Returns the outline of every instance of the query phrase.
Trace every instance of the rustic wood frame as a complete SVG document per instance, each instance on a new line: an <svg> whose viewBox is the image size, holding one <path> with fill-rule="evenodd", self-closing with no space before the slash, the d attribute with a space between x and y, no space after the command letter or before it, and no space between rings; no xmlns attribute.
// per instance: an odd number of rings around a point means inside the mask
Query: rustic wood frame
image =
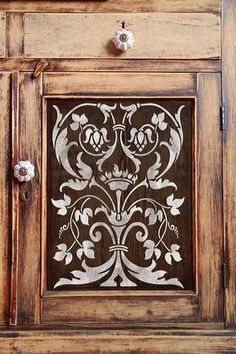
<svg viewBox="0 0 236 354"><path fill-rule="evenodd" d="M235 43L232 39L236 31L236 0L223 0L223 9L222 56L222 93L223 105L225 106L226 124L224 134L224 214L225 236L225 261L227 265L227 271L228 277L225 292L225 318L227 327L236 327L236 236L236 181L235 177L236 171L236 157L235 146L236 124L236 64L236 47Z"/></svg>
<svg viewBox="0 0 236 354"><path fill-rule="evenodd" d="M81 97L89 88L91 94L99 95L112 94L133 95L134 88L138 94L144 96L197 97L199 102L195 121L196 127L195 143L198 139L197 149L194 154L199 171L198 175L205 176L197 180L198 194L205 197L196 199L196 219L200 234L198 242L197 287L200 296L197 301L197 294L186 293L180 294L175 298L171 292L167 294L160 292L159 298L148 292L144 297L130 294L129 302L133 304L130 311L130 322L138 326L154 325L158 322L163 322L163 326L170 326L169 322L175 323L181 319L184 324L195 327L198 322L208 321L211 327L213 321L220 329L222 325L222 290L221 283L222 221L219 217L222 212L222 186L222 147L218 109L220 102L220 77L218 73L184 74L152 73L148 74L136 73L122 74L114 72L110 73L97 72L93 73L46 73L38 80L32 80L30 73L22 73L14 75L15 87L19 96L20 107L16 106L16 111L13 129L15 143L14 150L14 156L22 156L34 162L38 170L38 176L42 176L43 183L45 183L44 165L41 167L41 132L45 131L45 125L41 127L41 94L46 97L50 96L67 97L72 95L77 87L77 94ZM45 208L41 208L41 195L45 196L45 191L41 192L41 182L38 178L33 181L32 198L30 183L26 186L13 183L14 204L18 212L13 211L14 223L14 235L11 314L11 323L21 325L41 323L41 310L42 312L42 323L48 324L58 322L65 318L67 303L55 293L51 294L46 293L40 302L40 249L41 229L39 225L37 215L41 215L45 221ZM116 301L105 294L93 297L86 315L86 304L89 297L80 295L79 306L75 306L71 316L67 316L67 322L82 325L93 325L97 322L101 326L113 325L120 326L127 324L126 315L128 309L124 302L119 303L119 297ZM116 313L107 311L103 313L101 304L109 303L117 308ZM77 304L76 294L61 294L65 296L70 296L70 304ZM173 308L169 316L161 304L167 304ZM203 209L207 216L204 223L200 221L199 216ZM139 311L141 303L138 298L145 302L147 307L144 311ZM211 137L212 149L207 148L209 135ZM25 220L28 226L23 228L19 220ZM209 261L202 261L206 251L209 257ZM99 310L96 317L91 316L95 309ZM114 77L120 78L117 90L117 82ZM96 76L97 85L92 85ZM31 255L34 255L34 263L31 262ZM212 105L204 104L211 100ZM215 267L210 263L213 258ZM105 84L111 83L104 90ZM35 131L38 138L34 140ZM27 140L27 130L30 134ZM212 183L213 188L207 188ZM45 150L45 138L43 144ZM19 138L25 136L24 140ZM27 287L28 291L23 290Z"/></svg>
<svg viewBox="0 0 236 354"><path fill-rule="evenodd" d="M225 290L225 326L232 329L236 327L236 243L235 239L236 187L235 177L236 167L235 141L236 127L235 83L236 71L235 67L236 57L236 51L234 38L236 30L236 0L201 0L197 2L181 0L171 0L167 2L163 0L144 2L136 1L135 6L132 0L128 0L122 6L122 11L148 11L173 12L211 12L219 14L222 6L222 60L157 60L146 60L142 62L138 60L132 60L122 61L109 59L105 60L64 60L54 59L50 60L47 71L87 71L106 70L158 72L221 72L222 65L222 95L226 113L226 129L224 133L224 189L225 261L228 269L227 286ZM205 330L157 331L153 329L135 331L128 330L128 323L125 330L108 331L104 330L99 332L94 330L72 331L62 327L60 331L55 331L55 326L48 327L47 331L36 331L3 330L8 326L9 316L9 292L7 288L10 276L9 271L9 263L5 258L11 254L9 240L4 238L0 251L1 263L5 271L1 274L0 307L0 349L5 353L19 352L30 353L39 352L44 353L53 352L70 353L104 351L106 342L108 352L125 352L130 351L152 353L159 351L163 353L225 353L235 353L236 341L235 331L214 330L219 326L214 323L208 323L207 330L204 323L200 322L195 324L195 328L200 328ZM10 206L11 189L8 184L12 171L6 167L11 157L9 130L10 123L6 120L10 113L7 102L10 98L10 81L12 80L13 97L12 114L16 116L19 108L16 101L19 84L18 74L12 71L27 71L31 75L38 60L32 59L24 59L22 45L23 41L23 11L30 11L48 12L61 11L120 11L120 4L114 0L97 2L95 10L93 1L68 1L64 2L50 1L39 2L35 1L16 0L12 1L1 1L0 7L2 11L7 11L7 27L12 29L6 33L6 52L7 58L0 58L0 69L5 75L0 80L1 89L8 93L4 101L4 123L0 130L1 139L5 141L6 148L0 148L0 157L2 172L0 183L0 187L5 198L5 208L1 210L1 220L0 229L2 235L7 235L12 225L14 237L13 242L13 260L16 255L14 251L17 238L15 227L18 221L13 217L11 226L8 215ZM12 292L12 307L11 318L14 325L17 303ZM15 199L18 192L17 188L13 188L12 193ZM37 303L29 304L30 308L39 307ZM13 276L12 281L13 288L17 283ZM16 139L11 143L17 145ZM12 156L14 164L16 156ZM185 328L183 323L180 328ZM14 138L14 126L12 133ZM30 291L33 291L34 283Z"/></svg>

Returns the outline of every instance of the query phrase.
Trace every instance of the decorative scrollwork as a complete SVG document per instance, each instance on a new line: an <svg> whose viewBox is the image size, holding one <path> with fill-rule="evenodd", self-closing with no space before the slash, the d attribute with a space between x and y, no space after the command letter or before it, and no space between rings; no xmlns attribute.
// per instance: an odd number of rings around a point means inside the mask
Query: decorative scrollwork
<svg viewBox="0 0 236 354"><path fill-rule="evenodd" d="M92 283L101 280L100 287L117 287L117 275L120 279L119 286L124 287L133 287L137 286L135 279L144 283L160 285L173 285L183 288L182 284L178 278L168 278L166 270L158 270L158 260L162 257L168 265L181 261L180 245L176 243L179 237L179 232L177 226L169 222L169 215L176 216L180 214L180 208L185 198L176 198L177 187L176 183L164 177L176 161L180 153L183 142L183 131L181 121L181 113L184 107L180 106L174 116L162 106L154 103L138 103L127 106L119 105L119 109L123 112L122 122L116 122L114 114L117 105L110 106L99 103L83 103L73 108L64 117L58 106L54 106L57 117L52 134L52 141L55 154L58 162L70 177L59 186L59 190L62 194L61 199L56 200L52 199L52 204L58 209L57 213L64 219L59 231L59 239L65 241L58 244L54 259L58 262L64 261L66 265L70 264L75 256L82 270L74 270L68 278L60 278L56 283L54 288L66 285L79 285ZM143 188L156 191L168 187L172 188L173 192L167 196L164 204L155 198L143 197L132 201L133 194ZM129 247L127 241L129 237L134 237L144 252L144 261L149 263L147 267L136 263L130 258ZM107 257L106 262L92 267L88 260L96 260L96 249L106 236L110 241L106 251ZM92 107L102 113L104 118L102 127L97 127L84 112L79 114L77 113L87 107ZM123 169L118 163L112 161L112 157L118 145L125 157L129 160L133 167L132 171L127 168ZM149 120L139 127L135 125L136 113L145 106L152 109L153 113ZM142 157L153 155L153 164L147 168L145 175L140 174ZM86 239L81 239L81 225L87 225L88 233ZM78 150L75 164L71 161L70 152L72 147ZM88 159L89 155L96 159L97 172L89 164ZM133 221L132 216L140 214L145 218L145 223L141 221ZM113 164L113 169L108 171L104 165L110 158ZM152 225L157 225L157 234L153 235L147 229ZM69 129L75 133L77 138L72 141L68 138ZM174 241L166 240L167 231L172 233ZM107 121L112 127L112 134L108 134L106 126ZM75 191L69 195L65 193L65 189ZM99 190L105 198L102 198L95 193ZM102 221L95 220L101 214ZM83 193L84 188L92 193ZM128 137L126 126L130 126ZM165 158L161 157L165 150ZM146 207L141 206L144 201Z"/></svg>

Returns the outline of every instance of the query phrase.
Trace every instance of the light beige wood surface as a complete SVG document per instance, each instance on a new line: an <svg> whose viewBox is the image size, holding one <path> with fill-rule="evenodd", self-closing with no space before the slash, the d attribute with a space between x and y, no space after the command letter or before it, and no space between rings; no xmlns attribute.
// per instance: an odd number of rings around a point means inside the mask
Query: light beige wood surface
<svg viewBox="0 0 236 354"><path fill-rule="evenodd" d="M172 94L188 96L194 95L196 90L196 75L192 74L169 74L165 73L161 74L153 73L122 73L118 72L112 73L104 73L43 73L43 91L44 95L85 95L90 94L105 95L122 95L120 96L130 95L134 96L138 93L143 92L148 96L161 95L174 95Z"/></svg>
<svg viewBox="0 0 236 354"><path fill-rule="evenodd" d="M28 58L40 57L51 58L100 58L105 57L109 58L119 57L119 59L130 58L189 59L200 59L219 58L221 54L220 43L220 19L219 15L210 13L187 14L181 13L141 13L129 14L125 13L101 14L84 13L70 14L56 13L52 14L46 13L26 13L24 17L24 55ZM123 20L129 29L133 32L135 39L135 43L133 48L124 53L116 49L111 40L115 32L121 24Z"/></svg>
<svg viewBox="0 0 236 354"><path fill-rule="evenodd" d="M74 72L101 71L106 71L133 72L131 71L140 72L165 72L167 73L172 72L183 73L194 72L192 73L201 72L221 72L221 60L166 60L150 59L144 60L140 59L127 59L125 60L113 59L51 59L48 61L48 65L43 72ZM2 70L9 71L16 70L33 72L35 67L39 60L35 59L8 58L6 59L0 59L0 67Z"/></svg>
<svg viewBox="0 0 236 354"><path fill-rule="evenodd" d="M6 32L6 13L2 11L0 11L0 54L0 58L4 58L5 56L5 48L6 40L5 42ZM1 4L0 6L0 10L1 10Z"/></svg>
<svg viewBox="0 0 236 354"><path fill-rule="evenodd" d="M23 13L15 12L8 12L7 15L7 44L6 42L7 50L7 57L9 58L14 57L18 57L19 58L23 56L23 30L24 32L23 23Z"/></svg>
<svg viewBox="0 0 236 354"><path fill-rule="evenodd" d="M220 13L221 1L219 0L200 0L196 1L190 0L150 0L146 2L142 0L100 0L96 1L92 0L78 1L79 0L69 1L71 0L65 1L38 1L32 0L28 1L24 0L13 0L9 1L1 1L1 8L5 10L14 11L32 11L53 12L57 11L64 12L68 11L73 12L83 11L87 12L162 12L213 12Z"/></svg>

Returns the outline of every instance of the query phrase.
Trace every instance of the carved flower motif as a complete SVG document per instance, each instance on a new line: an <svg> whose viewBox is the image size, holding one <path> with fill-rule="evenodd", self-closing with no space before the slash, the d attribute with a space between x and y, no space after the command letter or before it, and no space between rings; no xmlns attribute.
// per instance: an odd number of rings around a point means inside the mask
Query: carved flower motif
<svg viewBox="0 0 236 354"><path fill-rule="evenodd" d="M130 138L128 141L129 142L133 142L139 151L140 152L144 149L148 142L153 143L154 143L154 140L152 140L152 131L150 128L144 129L142 127L138 130L137 128L132 128L130 132L131 137Z"/></svg>
<svg viewBox="0 0 236 354"><path fill-rule="evenodd" d="M127 190L128 187L136 182L138 176L131 173L130 174L128 170L127 169L123 171L119 169L119 167L115 164L112 172L105 172L105 174L100 177L101 181L102 181L109 185L110 189L113 190Z"/></svg>
<svg viewBox="0 0 236 354"><path fill-rule="evenodd" d="M96 152L98 152L103 144L108 142L109 141L107 138L107 130L104 128L99 129L101 130L96 129L88 128L85 134L86 138L84 142L87 143L88 143L93 147Z"/></svg>
<svg viewBox="0 0 236 354"><path fill-rule="evenodd" d="M113 43L115 44L116 48L122 50L122 51L126 51L128 48L132 48L133 47L134 39L132 32L122 28L122 29L117 31L114 36L113 39Z"/></svg>
<svg viewBox="0 0 236 354"><path fill-rule="evenodd" d="M34 166L29 162L31 161L20 161L19 163L14 166L14 176L21 182L27 182L31 180L34 176L35 175L34 170Z"/></svg>

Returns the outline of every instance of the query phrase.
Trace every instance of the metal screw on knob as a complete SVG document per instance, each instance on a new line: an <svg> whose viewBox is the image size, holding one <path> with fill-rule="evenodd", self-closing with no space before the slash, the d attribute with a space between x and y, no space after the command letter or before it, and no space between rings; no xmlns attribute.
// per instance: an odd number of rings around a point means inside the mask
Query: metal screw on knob
<svg viewBox="0 0 236 354"><path fill-rule="evenodd" d="M14 175L18 180L20 182L29 182L35 175L34 171L35 169L34 165L32 165L30 161L19 161L14 167Z"/></svg>
<svg viewBox="0 0 236 354"><path fill-rule="evenodd" d="M134 38L133 33L125 28L124 27L126 26L122 26L122 28L116 32L112 40L116 48L120 50L125 51L128 49L133 47L134 42Z"/></svg>

